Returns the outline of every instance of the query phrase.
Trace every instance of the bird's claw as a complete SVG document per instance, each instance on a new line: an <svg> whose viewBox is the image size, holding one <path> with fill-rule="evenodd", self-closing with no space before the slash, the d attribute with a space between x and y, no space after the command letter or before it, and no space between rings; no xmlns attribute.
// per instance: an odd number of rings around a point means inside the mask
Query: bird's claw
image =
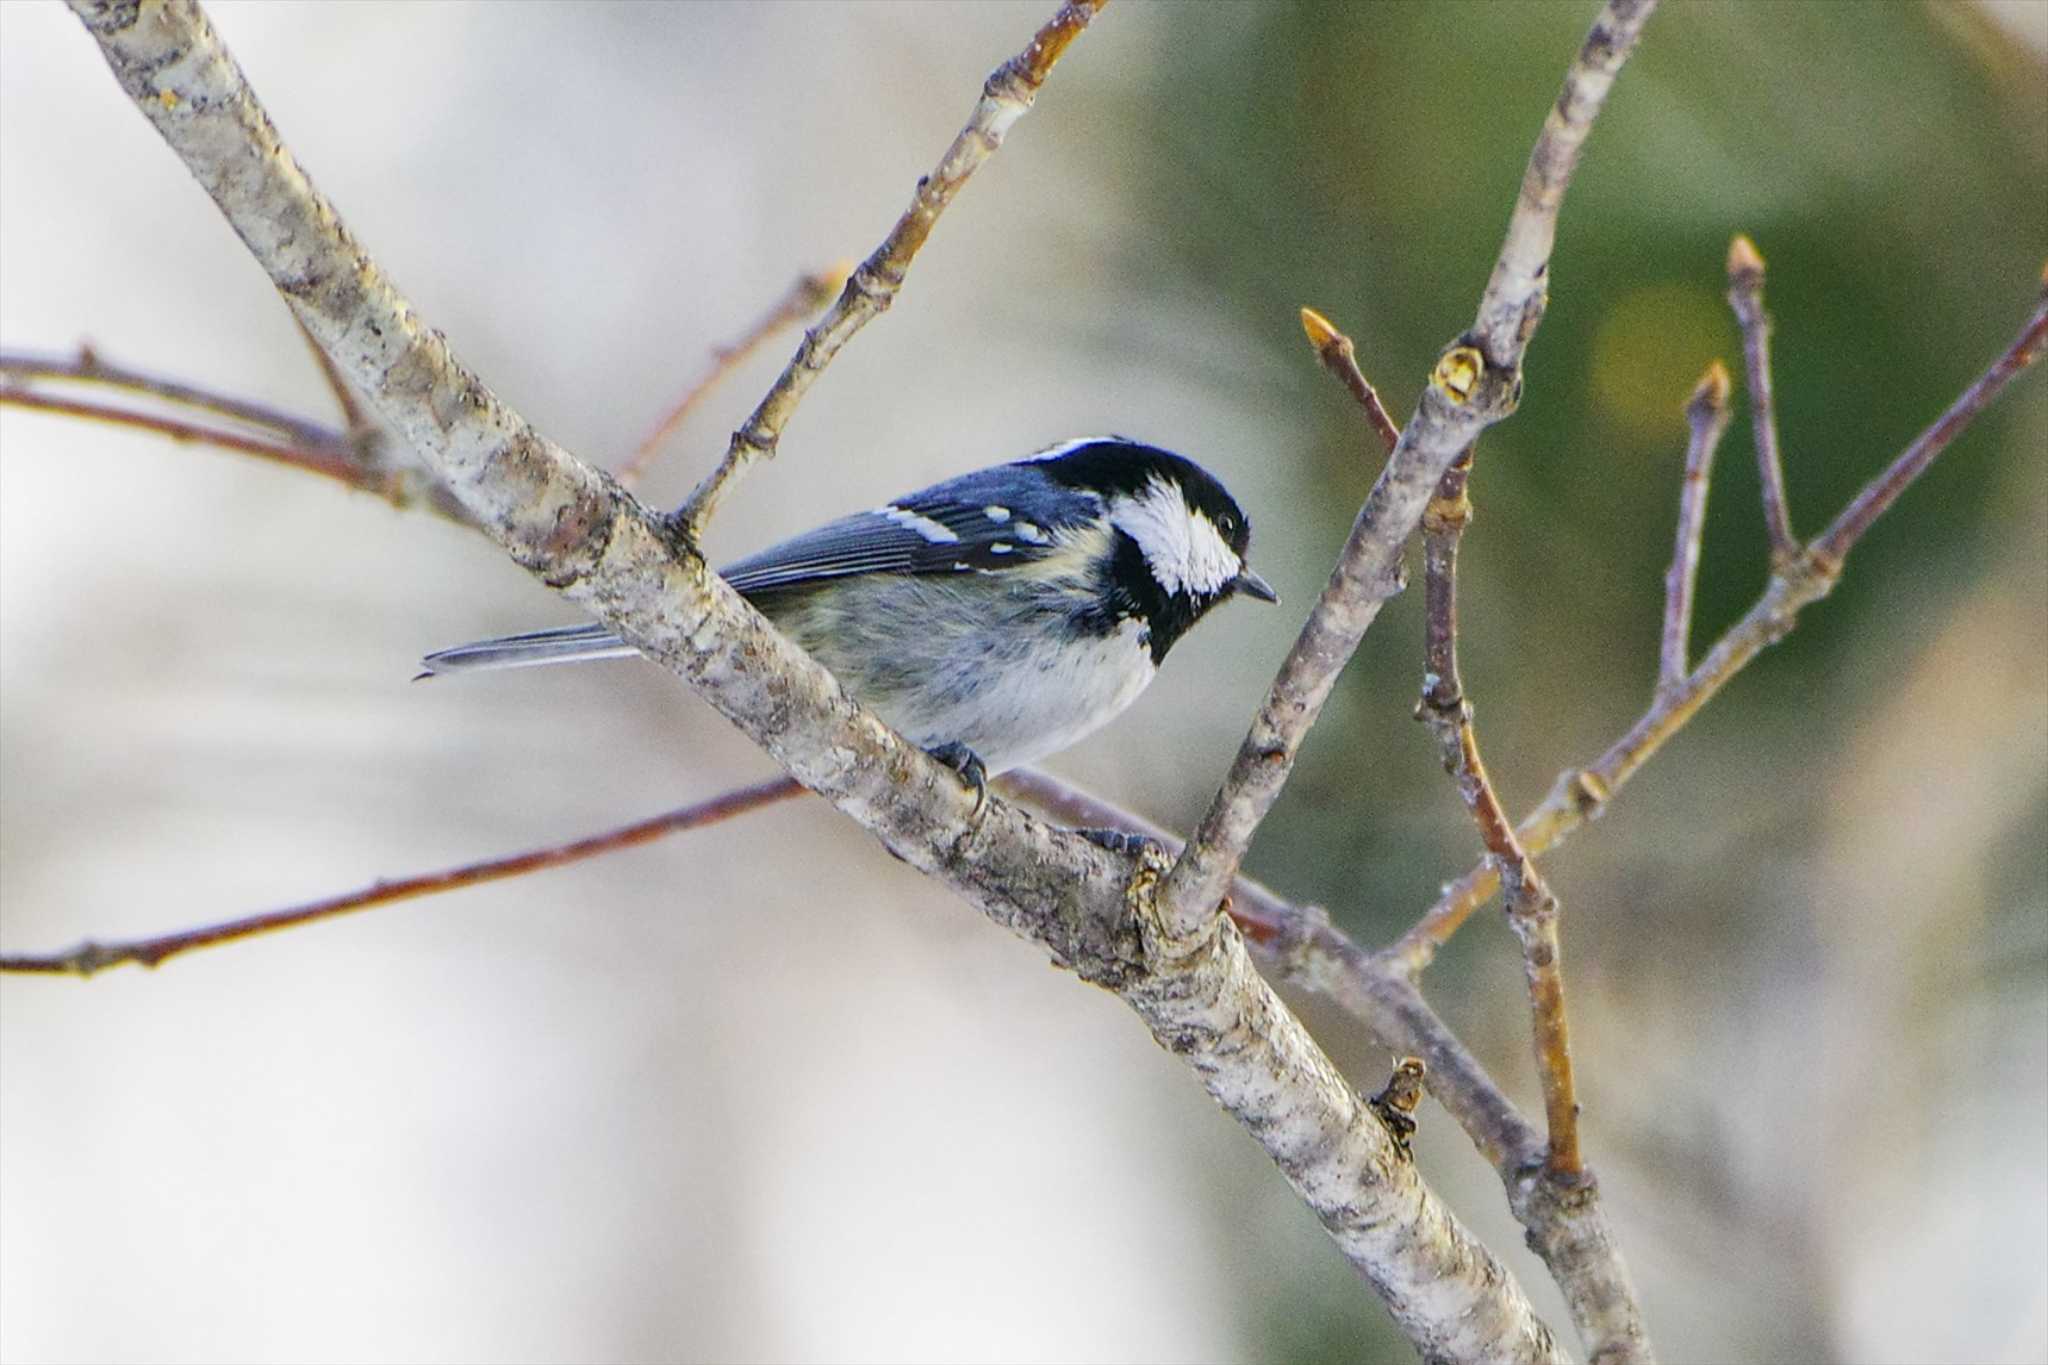
<svg viewBox="0 0 2048 1365"><path fill-rule="evenodd" d="M989 798L986 769L981 759L962 742L952 741L925 750L930 757L954 771L966 787L974 793L975 803L969 818L972 825L978 826L984 816Z"/></svg>
<svg viewBox="0 0 2048 1365"><path fill-rule="evenodd" d="M1147 848L1157 845L1157 841L1146 836L1115 828L1084 828L1073 831L1091 842L1114 853L1141 858Z"/></svg>

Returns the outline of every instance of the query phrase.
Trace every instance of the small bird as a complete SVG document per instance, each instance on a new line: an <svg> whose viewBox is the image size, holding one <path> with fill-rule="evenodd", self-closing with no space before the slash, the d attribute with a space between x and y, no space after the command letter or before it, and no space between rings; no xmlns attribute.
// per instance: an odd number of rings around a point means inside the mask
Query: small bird
<svg viewBox="0 0 2048 1365"><path fill-rule="evenodd" d="M741 560L722 571L729 584L904 736L954 768L981 798L987 775L1037 760L1077 742L1122 712L1150 682L1172 645L1211 608L1239 592L1272 603L1278 596L1246 563L1249 521L1224 487L1197 464L1169 451L1116 436L1068 440L1024 459L956 477L868 511L846 516ZM422 676L625 657L637 651L600 624L537 631L462 645L425 656Z"/></svg>

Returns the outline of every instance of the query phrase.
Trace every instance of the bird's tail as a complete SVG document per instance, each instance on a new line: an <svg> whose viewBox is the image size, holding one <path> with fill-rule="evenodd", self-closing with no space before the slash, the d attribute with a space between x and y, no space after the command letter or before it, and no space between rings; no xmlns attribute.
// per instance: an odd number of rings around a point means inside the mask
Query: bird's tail
<svg viewBox="0 0 2048 1365"><path fill-rule="evenodd" d="M529 632L469 643L427 654L421 661L422 671L417 678L449 674L580 662L633 656L638 652L618 636L596 623Z"/></svg>

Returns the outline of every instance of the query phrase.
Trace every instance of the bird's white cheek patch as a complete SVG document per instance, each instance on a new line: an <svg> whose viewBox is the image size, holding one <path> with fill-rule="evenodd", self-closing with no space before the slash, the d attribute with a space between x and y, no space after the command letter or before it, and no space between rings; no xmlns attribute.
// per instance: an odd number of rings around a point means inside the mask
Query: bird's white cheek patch
<svg viewBox="0 0 2048 1365"><path fill-rule="evenodd" d="M1193 595L1212 595L1237 576L1241 566L1236 555L1207 516L1188 507L1180 492L1166 481L1155 479L1139 494L1114 498L1111 503L1111 522L1135 540L1154 576L1168 592L1186 592Z"/></svg>

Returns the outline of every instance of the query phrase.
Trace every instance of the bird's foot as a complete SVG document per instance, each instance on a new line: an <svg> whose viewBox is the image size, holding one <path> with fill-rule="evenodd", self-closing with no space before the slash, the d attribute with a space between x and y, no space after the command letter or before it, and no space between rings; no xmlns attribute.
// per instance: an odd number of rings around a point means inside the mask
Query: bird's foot
<svg viewBox="0 0 2048 1365"><path fill-rule="evenodd" d="M926 749L929 756L958 774L963 784L974 794L975 804L970 816L970 824L978 827L985 813L989 798L986 769L981 759L962 742L952 741Z"/></svg>
<svg viewBox="0 0 2048 1365"><path fill-rule="evenodd" d="M1114 853L1141 858L1147 848L1158 846L1157 841L1146 836L1115 828L1080 828L1073 832L1090 841Z"/></svg>

